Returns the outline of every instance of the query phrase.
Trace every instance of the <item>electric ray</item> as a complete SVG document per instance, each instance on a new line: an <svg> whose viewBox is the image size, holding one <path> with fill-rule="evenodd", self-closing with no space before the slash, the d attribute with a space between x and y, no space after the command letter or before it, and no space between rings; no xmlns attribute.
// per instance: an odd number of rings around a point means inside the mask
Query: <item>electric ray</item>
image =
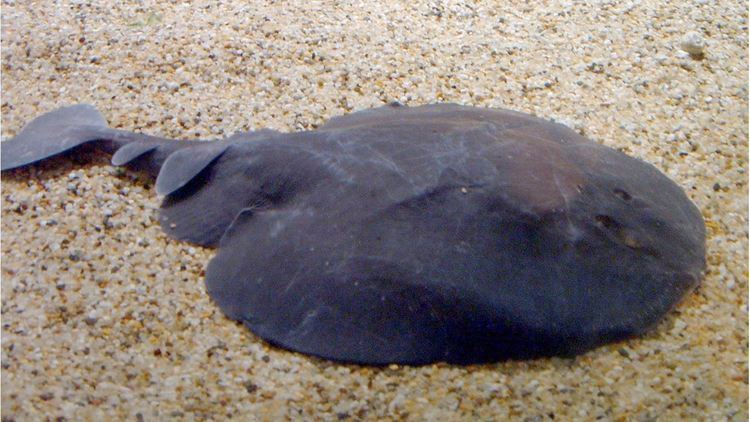
<svg viewBox="0 0 750 422"><path fill-rule="evenodd" d="M652 327L699 282L705 263L705 228L700 212L677 185L649 164L589 140L562 125L518 112L446 104L409 107L393 104L332 119L316 130L291 133L263 130L214 141L176 141L110 128L93 106L79 105L59 109L32 120L16 137L1 144L2 171L30 164L90 142L113 154L112 163L142 170L155 177L157 194L165 195L158 218L170 237L219 249L206 270L207 292L229 318L241 321L253 332L273 345L333 360L369 364L470 363L557 355L572 356L603 344L638 335Z"/></svg>

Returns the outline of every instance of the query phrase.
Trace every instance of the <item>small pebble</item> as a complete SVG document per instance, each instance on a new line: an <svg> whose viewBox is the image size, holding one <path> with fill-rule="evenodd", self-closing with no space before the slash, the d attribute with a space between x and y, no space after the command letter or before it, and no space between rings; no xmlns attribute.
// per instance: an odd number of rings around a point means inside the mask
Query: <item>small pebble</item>
<svg viewBox="0 0 750 422"><path fill-rule="evenodd" d="M681 49L689 54L692 58L697 59L703 58L704 54L705 42L700 34L696 32L692 31L684 35L681 41L680 46Z"/></svg>
<svg viewBox="0 0 750 422"><path fill-rule="evenodd" d="M246 381L244 384L244 386L247 392L252 394L258 390L258 386L251 381Z"/></svg>

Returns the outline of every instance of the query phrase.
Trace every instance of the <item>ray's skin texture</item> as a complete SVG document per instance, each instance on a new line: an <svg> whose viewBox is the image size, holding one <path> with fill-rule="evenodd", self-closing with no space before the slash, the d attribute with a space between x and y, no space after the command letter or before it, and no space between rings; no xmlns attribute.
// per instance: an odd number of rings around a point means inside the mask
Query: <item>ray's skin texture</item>
<svg viewBox="0 0 750 422"><path fill-rule="evenodd" d="M586 139L562 125L517 112L443 104L409 108L396 104L335 118L315 131L286 133L264 130L210 142L169 140L108 128L102 116L91 106L81 105L60 109L33 120L16 138L2 143L2 170L20 167L92 141L114 154L112 163L140 169L156 177L157 192L165 197L158 219L171 237L219 249L206 271L207 291L229 317L240 321L265 340L282 347L330 359L367 364L451 362L466 363L580 353L602 344L640 334L652 327L698 283L705 265L705 230L701 214L680 188L652 166Z"/></svg>

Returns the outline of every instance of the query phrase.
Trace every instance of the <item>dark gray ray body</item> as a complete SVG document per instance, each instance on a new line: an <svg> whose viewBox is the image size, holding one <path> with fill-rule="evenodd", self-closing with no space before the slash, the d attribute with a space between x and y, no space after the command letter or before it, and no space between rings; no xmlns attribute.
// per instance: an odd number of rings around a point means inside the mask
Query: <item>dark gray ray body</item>
<svg viewBox="0 0 750 422"><path fill-rule="evenodd" d="M652 326L698 283L705 260L703 219L679 187L648 164L592 142L562 126L521 113L450 105L419 107L388 106L335 118L318 130L287 134L269 131L238 135L216 142L175 142L107 129L90 108L67 111L88 114L65 129L85 142L102 140L115 152L113 162L159 172L156 187L165 197L159 217L163 227L172 237L219 248L205 276L209 293L230 318L240 320L259 336L282 347L331 359L373 364L445 361L465 363L550 355L572 355L609 342L641 333ZM36 130L2 144L3 170L34 161L33 147L20 148L19 144L50 144ZM41 148L40 159L75 145L75 141L66 140L63 146ZM54 126L58 123L48 117L39 127Z"/></svg>

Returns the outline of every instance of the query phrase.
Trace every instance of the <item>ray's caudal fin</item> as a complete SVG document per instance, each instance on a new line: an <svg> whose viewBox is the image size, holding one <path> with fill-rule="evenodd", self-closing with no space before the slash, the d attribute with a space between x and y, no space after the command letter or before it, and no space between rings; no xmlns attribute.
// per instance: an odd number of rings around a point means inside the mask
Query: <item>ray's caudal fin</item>
<svg viewBox="0 0 750 422"><path fill-rule="evenodd" d="M81 104L58 109L38 117L26 125L17 136L10 140L0 143L0 159L2 171L24 166L59 154L89 142L113 137L113 131L107 127L107 123L103 116L92 106L84 104Z"/></svg>
<svg viewBox="0 0 750 422"><path fill-rule="evenodd" d="M239 321L268 342L292 350L334 360L368 364L472 363L557 355L568 356L647 332L699 283L705 264L705 227L699 210L676 184L651 165L587 139L564 126L526 114L505 110L441 104L412 107L390 105L335 118L312 132L281 133L267 130L238 134L215 142L177 141L108 128L103 117L91 106L79 105L55 110L32 121L14 138L0 144L3 171L24 166L91 142L114 155L111 163L144 170L156 177L156 191L165 197L158 214L163 230L173 238L219 248L206 271L206 290L227 316Z"/></svg>

